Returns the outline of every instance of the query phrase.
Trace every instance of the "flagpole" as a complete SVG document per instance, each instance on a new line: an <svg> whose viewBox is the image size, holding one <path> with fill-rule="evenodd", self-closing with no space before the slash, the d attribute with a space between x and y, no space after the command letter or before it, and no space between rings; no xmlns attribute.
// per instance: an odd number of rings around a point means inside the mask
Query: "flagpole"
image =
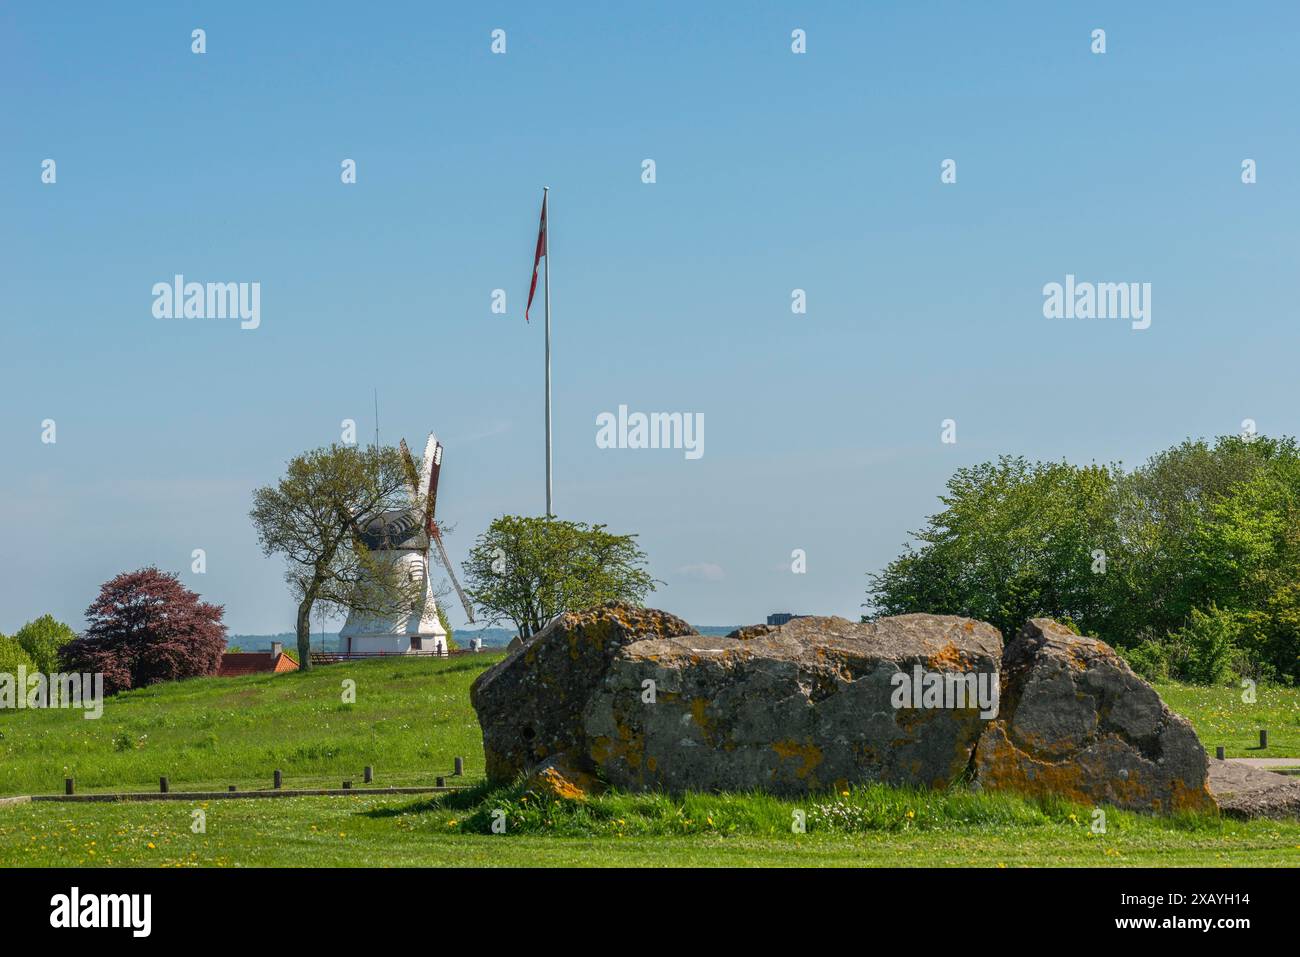
<svg viewBox="0 0 1300 957"><path fill-rule="evenodd" d="M544 206L547 210L545 246L545 270L544 274L545 290L545 383L546 395L545 399L546 473L546 513L548 518L553 516L552 499L553 494L552 473L552 424L551 401L551 321L549 279L550 255L548 185L544 189Z"/></svg>

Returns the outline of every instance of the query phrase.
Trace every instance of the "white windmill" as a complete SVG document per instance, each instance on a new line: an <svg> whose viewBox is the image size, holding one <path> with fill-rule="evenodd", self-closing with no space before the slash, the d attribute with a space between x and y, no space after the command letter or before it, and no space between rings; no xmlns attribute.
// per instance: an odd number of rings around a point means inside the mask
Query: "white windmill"
<svg viewBox="0 0 1300 957"><path fill-rule="evenodd" d="M440 529L435 520L436 497L443 448L431 432L418 470L404 440L399 444L407 466L411 504L406 508L387 511L371 520L362 530L361 539L377 561L404 569L409 581L417 585L416 594L421 596L410 607L398 608L387 614L351 611L340 633L342 652L350 654L410 654L443 655L447 653L447 634L439 620L430 576L430 546L435 544L441 560L462 602L470 622L475 622L472 609L457 580L441 539Z"/></svg>

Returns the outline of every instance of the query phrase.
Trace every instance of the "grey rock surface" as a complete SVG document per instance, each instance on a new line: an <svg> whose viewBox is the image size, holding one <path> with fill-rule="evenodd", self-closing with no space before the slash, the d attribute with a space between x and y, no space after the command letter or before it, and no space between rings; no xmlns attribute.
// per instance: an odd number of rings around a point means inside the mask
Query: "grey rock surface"
<svg viewBox="0 0 1300 957"><path fill-rule="evenodd" d="M1209 767L1209 786L1224 815L1239 818L1292 818L1300 816L1300 778L1251 767L1239 761L1211 759Z"/></svg>
<svg viewBox="0 0 1300 957"><path fill-rule="evenodd" d="M973 699L970 707L894 708L894 675L916 669L953 675L980 674L996 689L1002 636L990 625L963 618L917 614L864 623L829 617L801 617L781 626L740 629L740 637L677 636L640 641L622 646L585 709L584 726L589 758L612 785L629 790L757 790L786 795L873 781L942 788L965 775L984 722ZM654 702L646 701L647 682L653 682Z"/></svg>
<svg viewBox="0 0 1300 957"><path fill-rule="evenodd" d="M587 751L581 715L591 695L601 683L610 662L624 645L643 639L694 633L689 623L665 612L612 603L594 609L560 615L534 636L512 649L506 658L480 675L471 686L470 697L482 727L487 777L496 783L507 782L551 756L569 751L576 761Z"/></svg>

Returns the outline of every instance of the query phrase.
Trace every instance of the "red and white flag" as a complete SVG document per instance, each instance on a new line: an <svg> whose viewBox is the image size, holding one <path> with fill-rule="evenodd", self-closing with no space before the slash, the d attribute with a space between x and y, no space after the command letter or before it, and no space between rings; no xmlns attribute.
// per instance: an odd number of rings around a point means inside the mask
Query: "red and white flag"
<svg viewBox="0 0 1300 957"><path fill-rule="evenodd" d="M538 267L542 258L547 255L547 195L545 191L541 212L538 236L531 282L525 314L526 322L529 321L528 312L533 300L538 280Z"/></svg>

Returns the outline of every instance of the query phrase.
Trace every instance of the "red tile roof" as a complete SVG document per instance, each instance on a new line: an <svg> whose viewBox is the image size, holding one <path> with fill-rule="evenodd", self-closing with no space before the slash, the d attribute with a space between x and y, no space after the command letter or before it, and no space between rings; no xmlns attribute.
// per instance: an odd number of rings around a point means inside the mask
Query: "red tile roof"
<svg viewBox="0 0 1300 957"><path fill-rule="evenodd" d="M229 677L260 673L280 673L298 670L299 665L283 652L274 658L270 652L261 653L224 653L218 673L222 677Z"/></svg>

